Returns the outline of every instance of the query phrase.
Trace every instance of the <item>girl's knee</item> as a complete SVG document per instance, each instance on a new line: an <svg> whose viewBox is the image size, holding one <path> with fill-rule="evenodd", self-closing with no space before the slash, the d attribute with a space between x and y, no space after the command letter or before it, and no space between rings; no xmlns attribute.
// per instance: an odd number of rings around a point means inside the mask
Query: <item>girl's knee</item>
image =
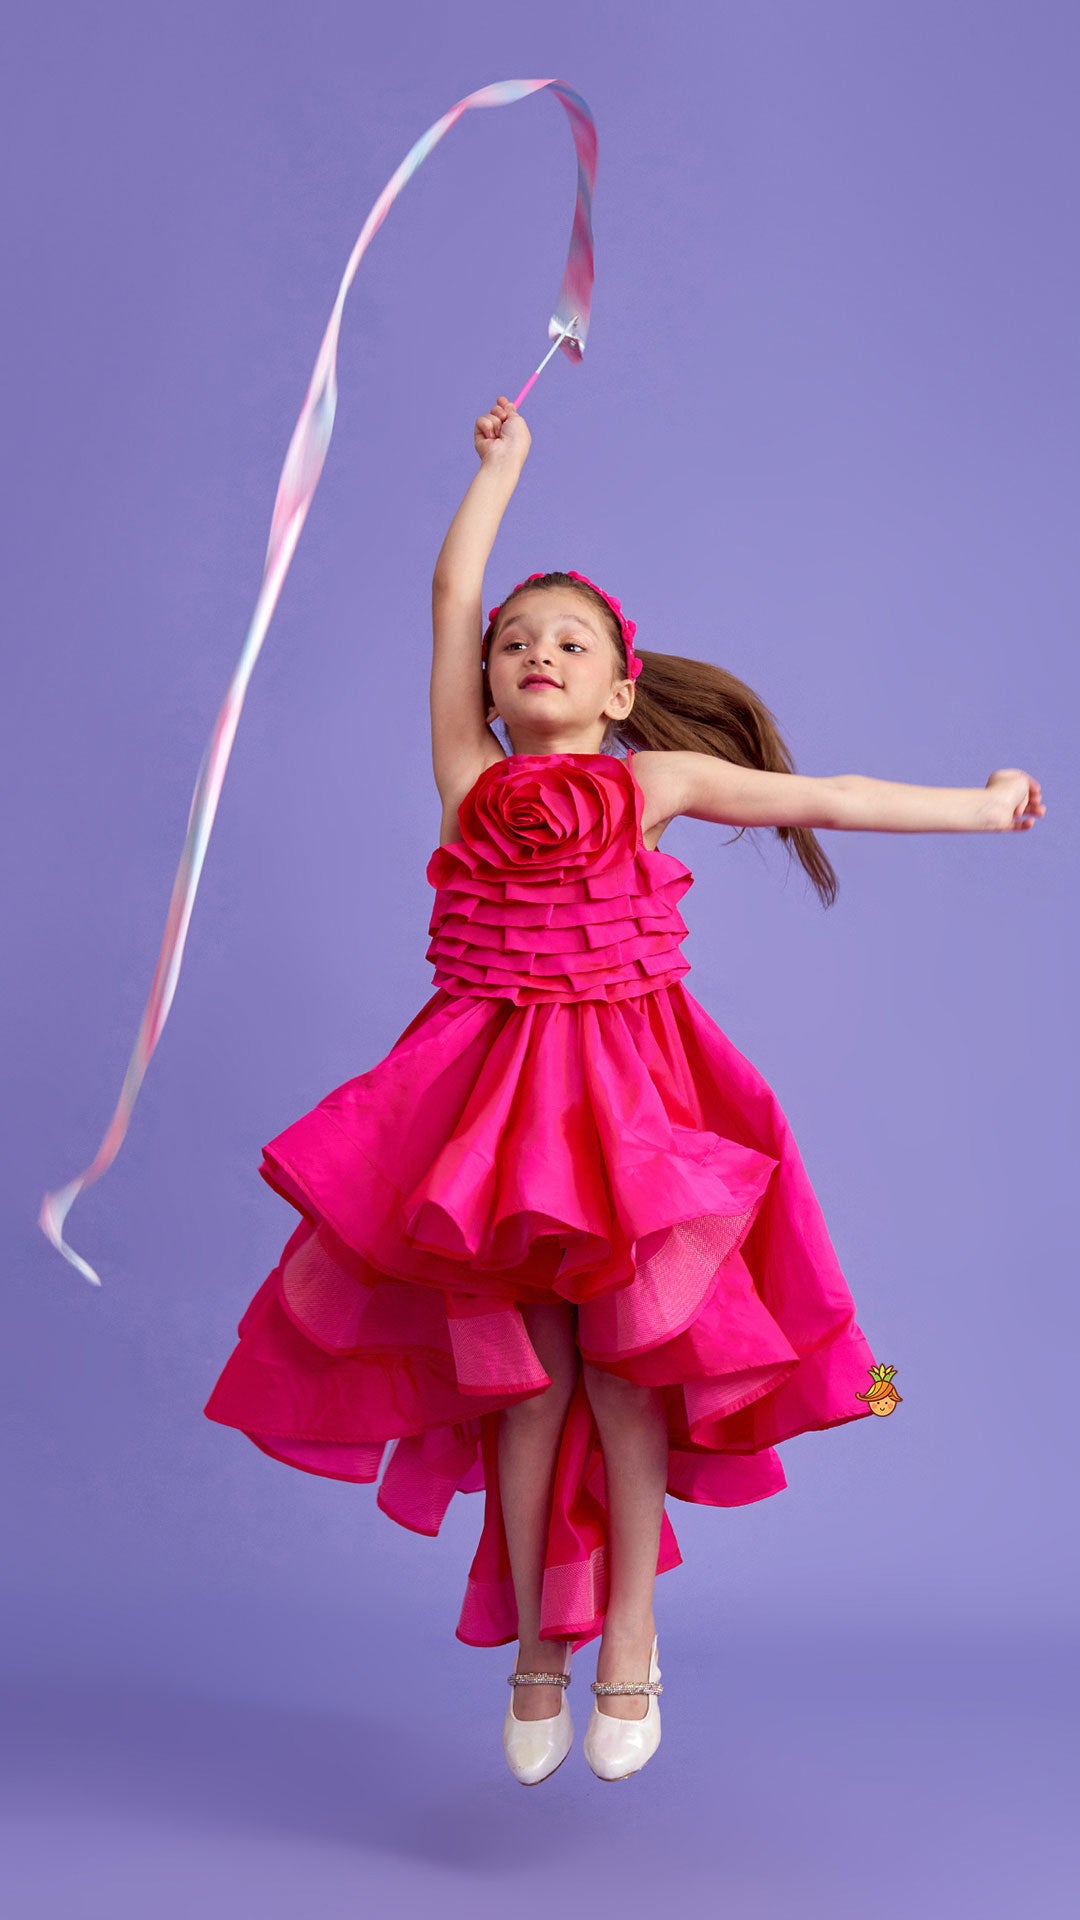
<svg viewBox="0 0 1080 1920"><path fill-rule="evenodd" d="M553 1374L549 1386L526 1398L502 1409L502 1417L513 1424L521 1426L561 1425L565 1418L576 1384L576 1371L569 1377L563 1373Z"/></svg>
<svg viewBox="0 0 1080 1920"><path fill-rule="evenodd" d="M656 1398L656 1389L629 1381L622 1376L584 1360L582 1366L586 1392L593 1409L616 1413L624 1411L630 1416L652 1406Z"/></svg>

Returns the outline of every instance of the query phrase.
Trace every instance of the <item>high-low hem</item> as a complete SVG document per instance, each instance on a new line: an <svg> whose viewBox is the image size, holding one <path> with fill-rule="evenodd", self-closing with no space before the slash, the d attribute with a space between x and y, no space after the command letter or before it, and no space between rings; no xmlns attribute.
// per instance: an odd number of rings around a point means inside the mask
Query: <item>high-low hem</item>
<svg viewBox="0 0 1080 1920"><path fill-rule="evenodd" d="M610 1005L519 1010L496 1001L462 1001L439 989L381 1065L340 1088L263 1149L262 1177L300 1216L279 1262L244 1312L237 1345L204 1409L209 1418L241 1430L269 1457L318 1476L377 1486L379 1511L405 1529L434 1538L456 1492L484 1492L484 1521L455 1635L466 1644L489 1647L515 1640L517 1625L497 1480L498 1414L551 1384L528 1336L522 1305L560 1297L576 1307L580 1358L661 1393L669 1428L668 1496L694 1505L742 1506L786 1488L778 1443L868 1416L857 1396L874 1364L798 1151L772 1091L679 982L655 994ZM401 1153L407 1114L430 1110L429 1058L446 1074L445 1028L489 1058L505 1023L540 1020L543 1050L556 1020L586 1029L618 1022L628 1045L614 1084L632 1097L634 1079L646 1075L653 1092L651 1164L663 1165L662 1126L673 1129L666 1181L635 1190L630 1220L619 1160L592 1161L591 1205L567 1205L558 1142L572 1152L561 1126L545 1133L525 1091L484 1163L538 1141L535 1169L517 1179L529 1204L524 1227L489 1205L484 1236L451 1209L447 1156L469 1121L478 1074L471 1060L464 1103L434 1128L437 1148L394 1180L370 1150L379 1138ZM546 1568L607 1568L602 1446L582 1379L567 1414L555 1475ZM604 1603L561 1605L574 1586L562 1573L543 1595L540 1636L584 1642L602 1630ZM413 1245L402 1222L434 1218L433 1203L462 1239L456 1255ZM697 1176L698 1211L672 1220L671 1187ZM682 1562L666 1510L657 1574ZM625 1115L610 1110L600 1131L634 1150ZM499 1227L518 1263L499 1267L492 1255ZM697 1092L697 1112L671 1097L677 1082ZM594 1266L572 1265L575 1242L592 1250ZM730 1212L718 1213L718 1181Z"/></svg>

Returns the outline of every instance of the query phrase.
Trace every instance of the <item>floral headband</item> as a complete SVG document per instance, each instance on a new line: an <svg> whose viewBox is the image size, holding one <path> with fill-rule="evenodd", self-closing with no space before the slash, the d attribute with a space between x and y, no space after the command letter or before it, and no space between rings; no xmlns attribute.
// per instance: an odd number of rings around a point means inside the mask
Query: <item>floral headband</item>
<svg viewBox="0 0 1080 1920"><path fill-rule="evenodd" d="M627 658L628 675L632 680L637 678L642 669L643 663L634 650L634 638L637 629L636 622L627 618L623 613L620 602L582 574L569 568L567 576L589 587L602 598L617 617ZM482 642L482 659L486 659L488 643L494 624L504 602L489 611L488 626ZM535 580L546 577L541 573L534 573L514 587L506 600Z"/></svg>

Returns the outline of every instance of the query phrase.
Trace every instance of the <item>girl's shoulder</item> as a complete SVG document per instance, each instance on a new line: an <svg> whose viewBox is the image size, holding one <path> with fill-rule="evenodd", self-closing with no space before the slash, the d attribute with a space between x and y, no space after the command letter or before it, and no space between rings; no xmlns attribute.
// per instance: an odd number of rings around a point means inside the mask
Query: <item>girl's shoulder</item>
<svg viewBox="0 0 1080 1920"><path fill-rule="evenodd" d="M443 846L457 839L459 830L458 811L464 800L488 769L510 758L496 741L491 748L485 750L475 763L470 762L467 768L461 771L442 796L443 801L439 840L439 845Z"/></svg>
<svg viewBox="0 0 1080 1920"><path fill-rule="evenodd" d="M642 750L633 751L631 762L633 774L641 790L644 802L641 823L642 838L647 848L654 849L671 820L682 812L684 804L685 773L678 765L683 756L670 750Z"/></svg>

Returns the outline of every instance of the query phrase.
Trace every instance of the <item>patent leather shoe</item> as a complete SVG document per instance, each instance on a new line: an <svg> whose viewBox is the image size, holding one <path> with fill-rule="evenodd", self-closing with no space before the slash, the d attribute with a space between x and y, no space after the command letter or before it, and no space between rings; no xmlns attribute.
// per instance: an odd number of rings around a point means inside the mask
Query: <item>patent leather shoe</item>
<svg viewBox="0 0 1080 1920"><path fill-rule="evenodd" d="M651 1649L648 1680L643 1682L592 1682L591 1689L596 1695L642 1693L649 1697L644 1718L626 1719L602 1713L596 1701L593 1706L583 1743L586 1760L596 1776L605 1781L625 1779L642 1768L657 1750L661 1735L659 1698L661 1670L658 1661L658 1638L654 1636Z"/></svg>
<svg viewBox="0 0 1080 1920"><path fill-rule="evenodd" d="M512 1691L503 1726L503 1744L506 1761L515 1778L523 1785L537 1784L551 1775L568 1755L573 1741L574 1729L565 1691L570 1681L570 1673L527 1671L508 1675ZM563 1689L558 1715L532 1720L519 1720L512 1709L517 1686L531 1684L557 1685Z"/></svg>

